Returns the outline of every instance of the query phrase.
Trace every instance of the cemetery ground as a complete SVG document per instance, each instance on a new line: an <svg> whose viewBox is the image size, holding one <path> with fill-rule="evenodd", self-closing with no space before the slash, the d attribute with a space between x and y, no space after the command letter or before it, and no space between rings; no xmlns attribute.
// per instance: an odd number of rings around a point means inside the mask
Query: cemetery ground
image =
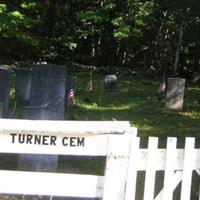
<svg viewBox="0 0 200 200"><path fill-rule="evenodd" d="M146 147L148 136L154 136L159 137L160 147L165 147L166 142L166 138L170 136L178 138L178 147L183 147L185 137L195 137L197 142L196 146L200 147L200 105L199 103L200 87L189 82L186 82L186 85L184 99L184 106L182 111L170 111L165 108L165 97L160 102L157 98L157 92L159 85L158 81L140 78L141 77L135 78L131 76L127 76L119 77L117 82L118 86L117 91L113 93L105 92L102 83L104 76L100 75L93 75L93 91L89 92L86 89L89 78L87 74L79 74L74 76L76 81L75 98L75 105L70 107L66 108L65 119L68 120L123 120L130 121L131 125L138 128L138 134L141 138L142 144L140 145ZM59 171L62 172L67 170L67 172L76 173L81 171L81 173L98 174L102 174L104 166L104 158L95 159L91 158L84 159L59 156ZM1 158L1 168L14 169L16 166L16 155L9 155ZM15 100L15 92L12 87L10 94L9 110L12 112ZM16 117L21 118L23 105L18 103Z"/></svg>
<svg viewBox="0 0 200 200"><path fill-rule="evenodd" d="M160 102L157 98L157 92L160 83L158 81L139 78L128 77L118 77L118 90L114 93L104 92L102 84L103 76L98 76L93 78L94 89L92 93L85 90L88 81L83 74L82 76L77 76L76 79L77 84L76 91L76 105L69 108L66 112L66 119L71 120L125 120L130 121L131 125L138 128L138 134L143 140L145 142L147 137L151 136L155 136L165 141L166 137L172 136L173 137L177 137L184 140L185 136L193 136L198 138L200 135L200 105L199 103L200 87L188 82L186 84L184 100L184 107L182 111L170 111L165 108L165 96Z"/></svg>

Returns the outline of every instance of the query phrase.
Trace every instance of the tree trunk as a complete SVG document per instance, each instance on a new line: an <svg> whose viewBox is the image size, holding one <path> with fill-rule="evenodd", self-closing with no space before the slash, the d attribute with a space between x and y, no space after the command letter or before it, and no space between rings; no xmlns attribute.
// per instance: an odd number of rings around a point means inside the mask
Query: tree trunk
<svg viewBox="0 0 200 200"><path fill-rule="evenodd" d="M183 32L183 24L184 26L183 20L180 25L179 33L179 37L178 38L176 47L175 58L173 68L173 75L177 75L178 73L178 65L180 54L180 49L182 44Z"/></svg>
<svg viewBox="0 0 200 200"><path fill-rule="evenodd" d="M48 13L48 39L51 39L52 38L55 25L56 8L56 0L50 0L50 3Z"/></svg>

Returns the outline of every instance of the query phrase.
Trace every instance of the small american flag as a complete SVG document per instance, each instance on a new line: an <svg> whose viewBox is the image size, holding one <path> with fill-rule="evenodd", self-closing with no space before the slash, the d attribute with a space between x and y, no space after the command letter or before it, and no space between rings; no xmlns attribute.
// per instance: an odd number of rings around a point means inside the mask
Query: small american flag
<svg viewBox="0 0 200 200"><path fill-rule="evenodd" d="M68 94L67 97L67 105L68 107L75 104L75 93L73 88L71 89L70 89Z"/></svg>
<svg viewBox="0 0 200 200"><path fill-rule="evenodd" d="M163 92L165 92L167 88L167 86L165 82L161 83L159 86L158 93Z"/></svg>
<svg viewBox="0 0 200 200"><path fill-rule="evenodd" d="M92 90L93 92L93 83L92 79L90 79L87 85L87 89L86 87L87 91L91 92Z"/></svg>

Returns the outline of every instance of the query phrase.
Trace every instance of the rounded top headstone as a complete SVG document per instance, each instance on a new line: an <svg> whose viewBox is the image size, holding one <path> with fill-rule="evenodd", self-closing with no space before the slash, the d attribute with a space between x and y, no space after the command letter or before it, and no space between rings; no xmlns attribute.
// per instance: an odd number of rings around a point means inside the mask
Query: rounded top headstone
<svg viewBox="0 0 200 200"><path fill-rule="evenodd" d="M117 76L113 74L109 74L105 76L105 79L111 79L116 81L117 80Z"/></svg>
<svg viewBox="0 0 200 200"><path fill-rule="evenodd" d="M12 67L9 65L3 64L5 65L0 65L0 70L3 70L12 71Z"/></svg>

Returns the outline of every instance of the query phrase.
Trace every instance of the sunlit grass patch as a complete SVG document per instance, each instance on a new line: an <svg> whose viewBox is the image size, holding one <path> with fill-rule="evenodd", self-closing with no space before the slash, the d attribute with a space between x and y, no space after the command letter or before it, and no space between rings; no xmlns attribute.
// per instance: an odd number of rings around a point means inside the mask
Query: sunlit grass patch
<svg viewBox="0 0 200 200"><path fill-rule="evenodd" d="M199 87L195 86L188 86L186 85L183 111L177 112L166 110L165 105L165 99L161 101L157 100L156 96L159 83L149 80L142 80L131 77L120 77L118 80L118 91L114 94L104 94L102 83L104 77L102 76L95 75L94 80L94 91L88 94L85 89L88 79L86 76L77 77L77 87L76 106L70 110L72 112L66 112L66 118L77 120L125 120L130 121L131 125L138 127L138 132L141 137L152 136L157 136L161 137L172 136L183 137L192 135L193 136L198 136L200 127L200 109L197 101L199 96ZM85 98L89 98L89 102L85 102Z"/></svg>

